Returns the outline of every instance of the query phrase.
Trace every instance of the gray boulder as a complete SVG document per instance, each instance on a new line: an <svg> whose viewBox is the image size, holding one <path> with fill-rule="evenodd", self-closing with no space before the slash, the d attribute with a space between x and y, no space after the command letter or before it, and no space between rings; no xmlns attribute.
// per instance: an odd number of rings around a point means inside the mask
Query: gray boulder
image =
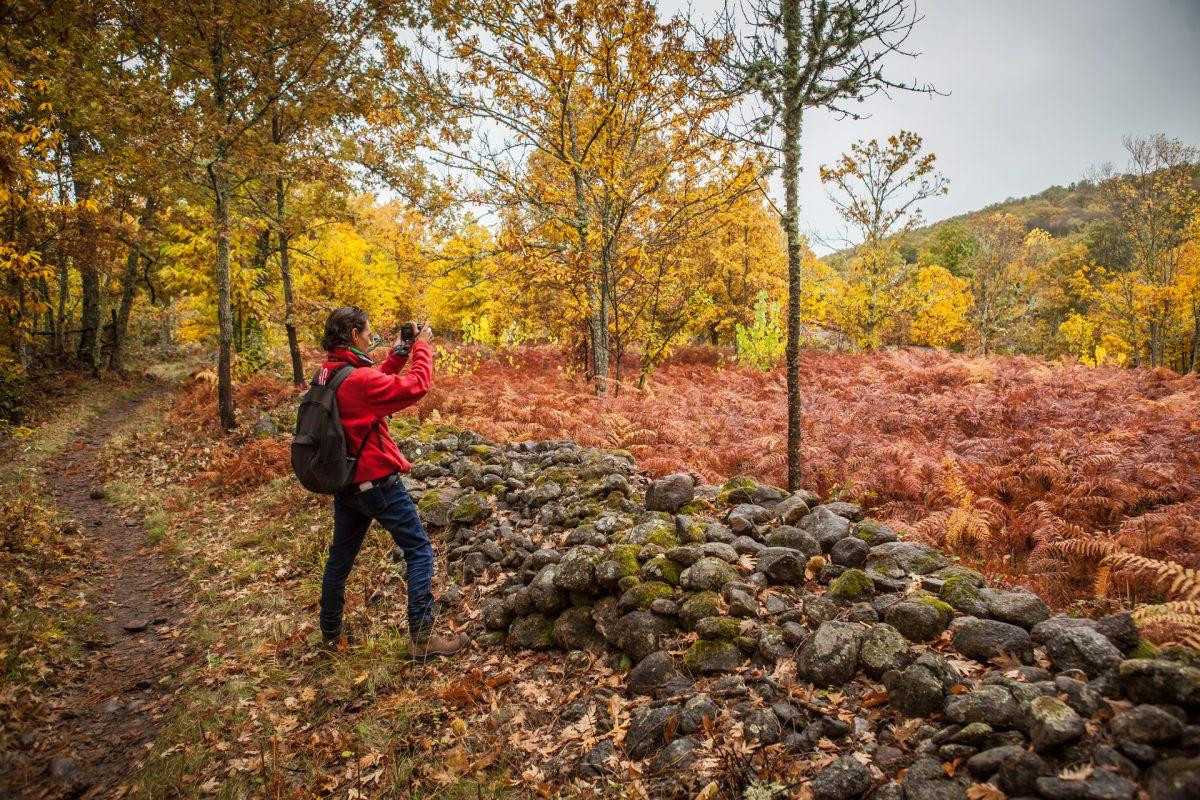
<svg viewBox="0 0 1200 800"><path fill-rule="evenodd" d="M1036 785L1037 793L1048 800L1132 800L1137 794L1137 784L1106 770L1094 770L1090 776L1083 780L1071 780L1053 776L1037 778Z"/></svg>
<svg viewBox="0 0 1200 800"><path fill-rule="evenodd" d="M851 800L862 796L872 785L873 781L870 771L866 766L851 756L844 756L825 767L812 778L809 784L813 800Z"/></svg>
<svg viewBox="0 0 1200 800"><path fill-rule="evenodd" d="M640 709L634 712L623 745L626 752L631 758L638 760L656 752L668 744L671 732L677 729L681 706L672 704L656 708Z"/></svg>
<svg viewBox="0 0 1200 800"><path fill-rule="evenodd" d="M680 576L680 583L683 588L689 591L717 591L726 583L738 579L738 574L727 562L711 557L704 557L683 571Z"/></svg>
<svg viewBox="0 0 1200 800"><path fill-rule="evenodd" d="M1019 626L1027 630L1050 618L1050 608L1040 597L1030 592L1017 591L992 590L983 594L989 615L997 620Z"/></svg>
<svg viewBox="0 0 1200 800"><path fill-rule="evenodd" d="M848 567L859 567L866 563L870 548L866 542L859 538L851 536L839 540L832 546L830 554L833 563Z"/></svg>
<svg viewBox="0 0 1200 800"><path fill-rule="evenodd" d="M518 617L511 625L506 642L511 647L532 650L546 650L553 646L552 632L553 621L541 613L534 613L523 617Z"/></svg>
<svg viewBox="0 0 1200 800"><path fill-rule="evenodd" d="M773 509L774 515L785 525L793 525L809 512L809 507L802 496L798 494L793 494L779 502Z"/></svg>
<svg viewBox="0 0 1200 800"><path fill-rule="evenodd" d="M837 542L849 535L851 521L843 516L837 514L827 506L820 506L800 520L799 527L812 535L826 553L830 551Z"/></svg>
<svg viewBox="0 0 1200 800"><path fill-rule="evenodd" d="M1167 704L1179 705L1194 711L1200 708L1200 669L1176 661L1164 659L1129 659L1120 664L1118 672L1119 681L1129 699L1136 703Z"/></svg>
<svg viewBox="0 0 1200 800"><path fill-rule="evenodd" d="M595 593L600 590L597 582L596 567L602 555L602 551L596 547L588 545L581 545L568 550L561 559L554 576L554 586L568 592Z"/></svg>
<svg viewBox="0 0 1200 800"><path fill-rule="evenodd" d="M659 638L673 627L662 617L647 611L635 611L624 615L617 620L612 629L609 640L620 649L629 655L634 662L639 662L651 654L659 650Z"/></svg>
<svg viewBox="0 0 1200 800"><path fill-rule="evenodd" d="M873 626L863 637L859 654L859 661L866 673L877 680L889 671L902 669L909 660L910 654L908 642L893 626L885 623Z"/></svg>
<svg viewBox="0 0 1200 800"><path fill-rule="evenodd" d="M1095 629L1064 622L1064 618L1051 618L1034 626L1030 633L1033 641L1045 648L1047 655L1057 671L1079 669L1091 677L1095 677L1119 665L1123 659L1120 650Z"/></svg>
<svg viewBox="0 0 1200 800"><path fill-rule="evenodd" d="M860 625L832 620L821 624L815 633L799 652L798 666L800 674L818 686L839 686L851 681L857 669L859 652L864 631Z"/></svg>
<svg viewBox="0 0 1200 800"><path fill-rule="evenodd" d="M925 575L944 568L949 564L944 555L930 546L920 542L906 541L897 541L877 545L871 548L867 565L886 573L897 571L918 575Z"/></svg>
<svg viewBox="0 0 1200 800"><path fill-rule="evenodd" d="M1178 757L1164 760L1149 770L1146 776L1146 787L1151 800L1194 800L1200 796L1200 758L1184 758Z"/></svg>
<svg viewBox="0 0 1200 800"><path fill-rule="evenodd" d="M592 619L590 606L576 606L567 609L554 621L551 633L552 641L563 650L587 650L602 651L606 641L596 630Z"/></svg>
<svg viewBox="0 0 1200 800"><path fill-rule="evenodd" d="M885 621L894 627L907 638L916 642L924 642L937 638L946 628L950 620L943 603L931 599L908 600L895 604L888 608L884 615Z"/></svg>
<svg viewBox="0 0 1200 800"><path fill-rule="evenodd" d="M888 692L890 705L906 716L925 717L942 711L946 694L954 679L954 672L944 658L931 652L925 652L914 663L902 670L893 670L884 674L883 681Z"/></svg>
<svg viewBox="0 0 1200 800"><path fill-rule="evenodd" d="M680 676L670 655L660 650L650 654L635 665L628 674L626 680L626 689L630 695L652 695L659 689Z"/></svg>
<svg viewBox="0 0 1200 800"><path fill-rule="evenodd" d="M1085 728L1083 719L1065 703L1055 697L1041 696L1036 698L1030 703L1028 713L1028 726L1031 741L1035 750L1039 752L1047 752L1075 742L1084 735Z"/></svg>
<svg viewBox="0 0 1200 800"><path fill-rule="evenodd" d="M768 534L765 541L768 546L774 547L789 548L801 551L806 556L818 555L821 551L821 546L811 534L799 528L788 525L783 525Z"/></svg>
<svg viewBox="0 0 1200 800"><path fill-rule="evenodd" d="M664 511L672 514L695 498L695 482L690 475L683 473L676 473L651 482L647 487L645 504L647 509L653 511Z"/></svg>
<svg viewBox="0 0 1200 800"><path fill-rule="evenodd" d="M962 725L979 722L985 722L994 728L1011 727L1019 720L1020 709L1012 694L1006 689L1000 686L981 685L970 692L947 697L944 707L944 717L949 722Z"/></svg>
<svg viewBox="0 0 1200 800"><path fill-rule="evenodd" d="M986 664L992 659L1007 653L1014 655L1027 664L1032 663L1033 655L1031 637L1025 629L1016 625L998 621L966 617L955 621L952 631L953 646L963 655Z"/></svg>
<svg viewBox="0 0 1200 800"><path fill-rule="evenodd" d="M771 546L758 551L756 567L757 571L764 573L772 582L784 584L794 584L803 582L805 570L808 558L802 551L786 547L777 547Z"/></svg>
<svg viewBox="0 0 1200 800"><path fill-rule="evenodd" d="M1130 741L1153 745L1161 745L1169 743L1177 739L1183 734L1184 724L1179 718L1158 706L1149 704L1139 705L1115 715L1111 721L1110 726L1114 739L1119 742Z"/></svg>

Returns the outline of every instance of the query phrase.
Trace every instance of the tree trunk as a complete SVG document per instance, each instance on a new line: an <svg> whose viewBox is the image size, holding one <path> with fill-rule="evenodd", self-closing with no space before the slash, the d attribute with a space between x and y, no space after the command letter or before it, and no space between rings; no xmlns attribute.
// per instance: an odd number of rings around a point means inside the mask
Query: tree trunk
<svg viewBox="0 0 1200 800"><path fill-rule="evenodd" d="M92 223L89 210L81 207L91 198L92 191L91 183L80 176L78 165L84 146L82 137L77 130L70 129L66 136L66 150L69 162L75 205L79 207L77 225L79 233L75 265L81 275L81 286L82 302L80 327L81 331L76 356L79 363L88 365L94 374L98 374L100 363L99 354L101 317L100 302L100 284L97 266L92 260L95 251L92 245Z"/></svg>
<svg viewBox="0 0 1200 800"><path fill-rule="evenodd" d="M786 360L787 406L787 480L789 490L795 491L802 488L803 475L802 430L802 400L800 390L799 361L801 315L803 247L799 223L799 195L798 190L801 150L802 110L798 97L788 97L783 123L783 141L785 204L784 226L787 240L788 284L788 300ZM798 72L803 60L801 23L798 0L784 0L782 7L785 48L785 72Z"/></svg>
<svg viewBox="0 0 1200 800"><path fill-rule="evenodd" d="M117 312L111 361L112 368L117 371L124 371L129 318L136 294L139 260L141 256L141 245L136 243L128 254L122 279L122 290ZM147 199L139 221L139 233L146 230L152 222L155 211L155 199L152 194Z"/></svg>
<svg viewBox="0 0 1200 800"><path fill-rule="evenodd" d="M228 181L219 165L210 164L208 169L214 194L214 203L216 235L216 268L219 338L218 369L218 400L220 424L225 431L232 430L236 425L236 415L233 397L231 368L233 327L231 296L230 254L229 250L230 230L229 190Z"/></svg>
<svg viewBox="0 0 1200 800"><path fill-rule="evenodd" d="M289 256L289 239L286 230L286 196L283 178L279 175L276 179L276 203L278 230L277 229L280 264L285 311L284 321L292 367L293 381L296 385L303 385L304 378L295 320L295 304Z"/></svg>

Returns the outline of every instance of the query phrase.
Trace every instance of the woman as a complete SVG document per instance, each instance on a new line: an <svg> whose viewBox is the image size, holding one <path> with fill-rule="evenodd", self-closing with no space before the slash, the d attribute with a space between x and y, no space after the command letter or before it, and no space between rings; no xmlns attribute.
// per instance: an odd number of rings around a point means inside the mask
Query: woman
<svg viewBox="0 0 1200 800"><path fill-rule="evenodd" d="M433 634L434 604L432 589L434 562L432 546L400 476L411 468L390 435L387 416L419 401L429 390L432 374L432 331L428 323L421 329L411 347L411 367L405 375L398 374L408 358L407 345L399 336L385 361L377 367L369 356L372 333L366 312L356 307L339 307L329 314L322 343L327 356L316 379L323 385L338 368L348 364L356 369L337 388L338 409L350 451L360 452L352 484L334 496L334 530L323 577L320 605L320 625L324 647L335 648L343 636L344 595L347 578L373 519L388 531L404 556L407 568L410 657L420 659L453 654L465 644L465 637Z"/></svg>

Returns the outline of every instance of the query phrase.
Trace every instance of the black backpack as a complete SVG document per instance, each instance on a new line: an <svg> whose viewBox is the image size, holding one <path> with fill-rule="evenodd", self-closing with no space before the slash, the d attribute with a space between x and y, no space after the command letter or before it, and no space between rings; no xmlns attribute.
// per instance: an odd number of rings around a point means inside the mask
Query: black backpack
<svg viewBox="0 0 1200 800"><path fill-rule="evenodd" d="M368 429L354 457L348 454L346 435L341 423L336 394L338 387L356 367L346 364L336 369L325 384L319 384L320 370L315 375L309 389L303 396L299 407L294 438L291 447L291 465L301 484L310 491L325 494L334 494L349 485L354 476L358 460L374 428Z"/></svg>

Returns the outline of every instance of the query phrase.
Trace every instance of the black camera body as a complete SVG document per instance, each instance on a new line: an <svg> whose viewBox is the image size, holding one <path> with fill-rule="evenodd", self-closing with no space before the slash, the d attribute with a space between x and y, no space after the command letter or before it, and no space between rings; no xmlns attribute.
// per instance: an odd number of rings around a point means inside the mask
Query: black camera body
<svg viewBox="0 0 1200 800"><path fill-rule="evenodd" d="M400 337L402 341L410 345L414 342L417 335L425 326L421 323L415 323L410 322L403 323L400 329Z"/></svg>

